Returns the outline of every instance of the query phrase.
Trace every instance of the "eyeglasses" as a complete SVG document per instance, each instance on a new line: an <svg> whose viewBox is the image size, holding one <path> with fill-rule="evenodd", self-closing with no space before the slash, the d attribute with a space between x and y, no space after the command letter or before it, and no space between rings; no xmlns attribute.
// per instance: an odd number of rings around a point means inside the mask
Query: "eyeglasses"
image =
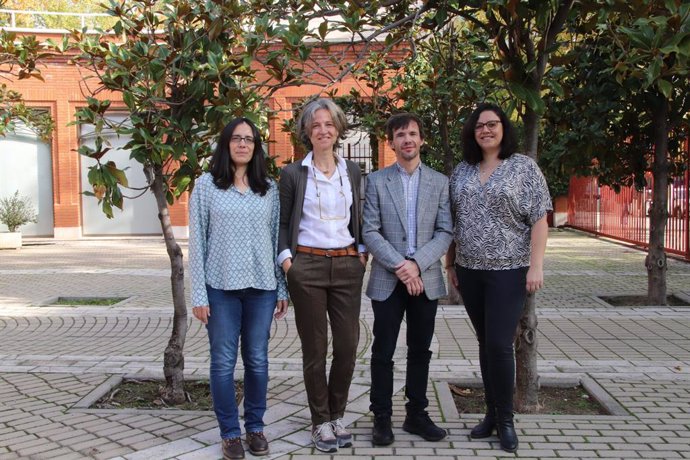
<svg viewBox="0 0 690 460"><path fill-rule="evenodd" d="M500 120L494 120L483 123L477 123L475 126L475 131L479 132L483 130L484 127L487 127L490 131L494 131L501 122Z"/></svg>
<svg viewBox="0 0 690 460"><path fill-rule="evenodd" d="M336 199L337 200L335 204L336 208L340 207L339 203L342 203L342 213L335 211L333 216L328 214L329 209L324 210L322 206L321 197L321 193L319 189L318 182L316 175L316 168L314 165L312 159L312 171L319 209L319 216L321 220L342 220L347 218L347 206L344 191L344 187L342 175L336 163L336 172L338 173L340 185L340 189ZM348 181L349 179L349 173L348 175Z"/></svg>
<svg viewBox="0 0 690 460"><path fill-rule="evenodd" d="M245 136L233 135L230 140L231 143L239 144L243 141L247 144L253 144L256 142L255 141L254 137L249 136Z"/></svg>

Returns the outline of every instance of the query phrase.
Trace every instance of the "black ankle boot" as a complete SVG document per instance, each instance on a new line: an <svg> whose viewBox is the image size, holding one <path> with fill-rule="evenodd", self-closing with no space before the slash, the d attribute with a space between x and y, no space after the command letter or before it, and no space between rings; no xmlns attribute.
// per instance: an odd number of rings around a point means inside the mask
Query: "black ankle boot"
<svg viewBox="0 0 690 460"><path fill-rule="evenodd" d="M497 431L500 442L500 446L505 452L513 453L517 451L518 447L518 438L514 426L513 417L512 413L507 415L499 415L497 421Z"/></svg>
<svg viewBox="0 0 690 460"><path fill-rule="evenodd" d="M478 439L490 437L496 427L496 417L494 411L489 410L482 421L471 430L470 437L474 439Z"/></svg>

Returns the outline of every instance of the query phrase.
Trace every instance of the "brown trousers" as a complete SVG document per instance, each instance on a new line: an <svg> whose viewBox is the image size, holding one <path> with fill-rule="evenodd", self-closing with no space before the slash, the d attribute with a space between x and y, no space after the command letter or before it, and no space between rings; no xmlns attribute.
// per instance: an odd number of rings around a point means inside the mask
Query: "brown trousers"
<svg viewBox="0 0 690 460"><path fill-rule="evenodd" d="M316 425L341 418L347 405L348 395L354 369L359 338L359 319L364 268L357 256L329 257L298 253L293 259L293 263L287 275L288 289L294 306L296 327L302 344L304 380L313 424ZM328 351L328 324L330 320L333 349L330 375L326 378L326 363Z"/></svg>

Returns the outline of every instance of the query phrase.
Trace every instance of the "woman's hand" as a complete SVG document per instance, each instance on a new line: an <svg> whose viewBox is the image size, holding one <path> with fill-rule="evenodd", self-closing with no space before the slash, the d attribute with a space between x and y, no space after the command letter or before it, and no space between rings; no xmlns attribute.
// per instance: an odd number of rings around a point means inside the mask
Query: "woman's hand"
<svg viewBox="0 0 690 460"><path fill-rule="evenodd" d="M288 309L288 300L278 300L276 304L276 307L274 315L275 319L281 319L287 315Z"/></svg>
<svg viewBox="0 0 690 460"><path fill-rule="evenodd" d="M285 274L287 274L292 264L292 259L291 257L287 257L282 263L282 268Z"/></svg>
<svg viewBox="0 0 690 460"><path fill-rule="evenodd" d="M192 308L192 310L194 317L201 321L204 325L208 324L208 319L211 315L210 308L207 304L206 306L197 306Z"/></svg>
<svg viewBox="0 0 690 460"><path fill-rule="evenodd" d="M543 271L542 267L538 266L530 266L527 273L526 278L526 288L528 292L532 294L542 288L544 284Z"/></svg>

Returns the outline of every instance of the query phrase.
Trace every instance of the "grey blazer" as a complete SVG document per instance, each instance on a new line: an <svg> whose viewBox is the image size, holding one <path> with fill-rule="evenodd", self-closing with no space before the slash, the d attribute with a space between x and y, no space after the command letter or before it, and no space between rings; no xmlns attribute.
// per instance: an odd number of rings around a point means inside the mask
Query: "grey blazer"
<svg viewBox="0 0 690 460"><path fill-rule="evenodd" d="M290 249L293 257L296 253L297 242L307 182L308 168L299 160L286 166L281 170L279 183L280 197L280 220L278 254L286 249ZM349 160L345 160L352 190L353 202L350 210L351 216L348 227L355 240L356 248L361 242L361 218L362 214L361 197L361 172L359 166Z"/></svg>
<svg viewBox="0 0 690 460"><path fill-rule="evenodd" d="M407 250L407 217L403 185L396 164L368 175L365 198L362 236L368 251L373 257L370 276L366 293L372 300L383 301L391 295L398 281L395 272L395 267L404 261ZM420 269L426 295L431 301L446 294L440 260L447 250L452 239L452 224L449 199L449 186L447 177L421 164L419 190L417 200L417 250L413 257Z"/></svg>

